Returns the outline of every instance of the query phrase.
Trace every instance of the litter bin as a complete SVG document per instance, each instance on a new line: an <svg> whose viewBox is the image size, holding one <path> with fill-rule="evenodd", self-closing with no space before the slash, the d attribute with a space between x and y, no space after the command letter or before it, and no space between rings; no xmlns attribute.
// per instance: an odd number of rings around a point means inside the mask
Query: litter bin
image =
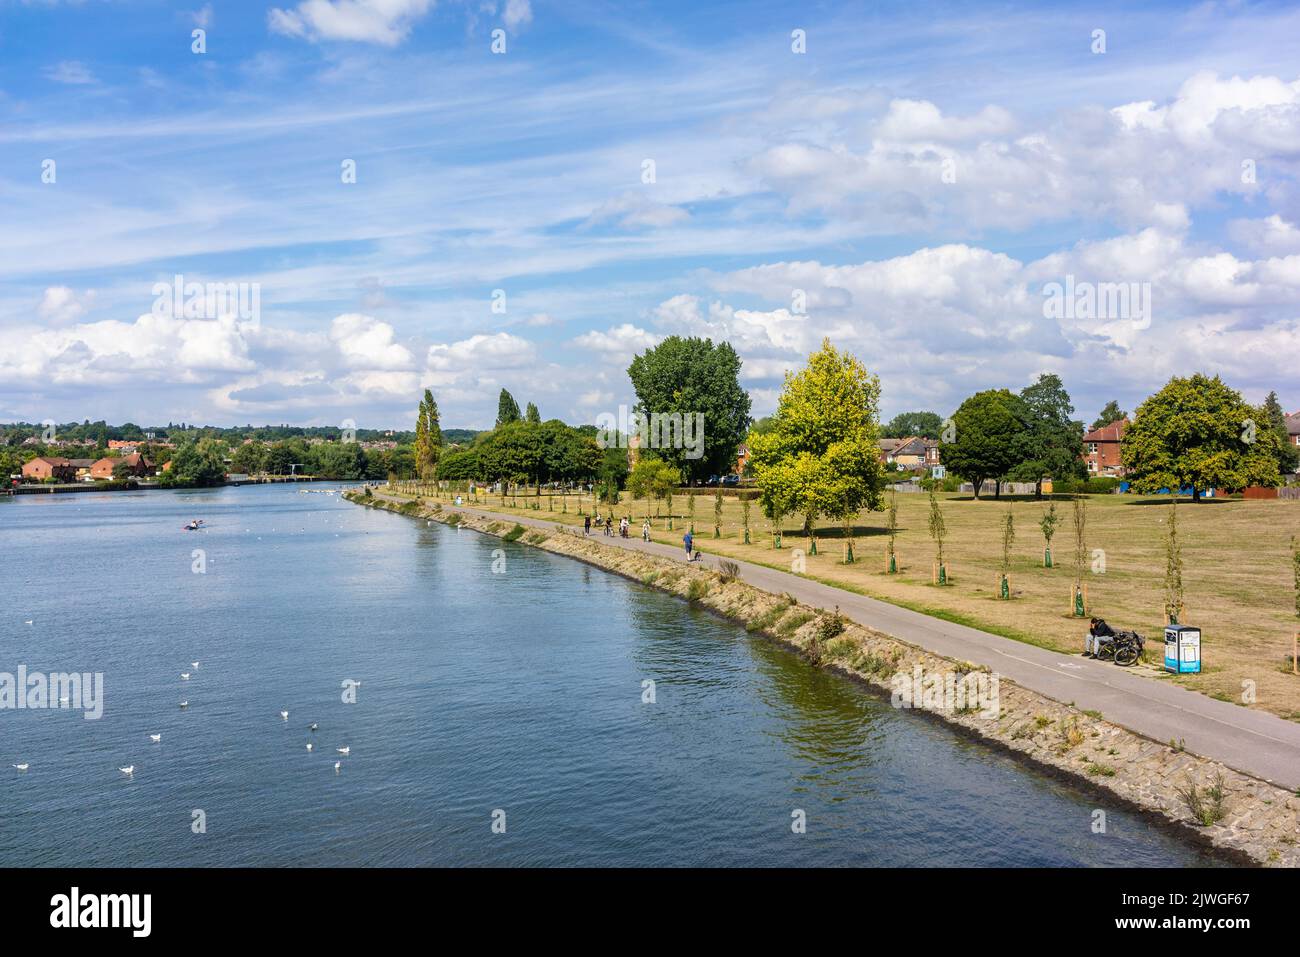
<svg viewBox="0 0 1300 957"><path fill-rule="evenodd" d="M1165 628L1164 635L1165 644L1164 659L1165 670L1176 673L1201 673L1201 633L1199 628L1181 625L1172 625Z"/></svg>

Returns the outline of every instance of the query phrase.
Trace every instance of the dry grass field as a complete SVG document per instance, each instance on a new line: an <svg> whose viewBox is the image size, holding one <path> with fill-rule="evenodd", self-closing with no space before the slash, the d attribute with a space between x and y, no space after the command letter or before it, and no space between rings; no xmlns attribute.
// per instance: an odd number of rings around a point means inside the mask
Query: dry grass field
<svg viewBox="0 0 1300 957"><path fill-rule="evenodd" d="M1090 611L1117 627L1135 629L1147 638L1148 673L1222 699L1300 721L1300 678L1291 673L1292 638L1298 628L1289 539L1300 534L1300 501L1180 500L1177 520L1184 564L1185 623L1202 628L1203 671L1200 675L1165 676L1158 669L1162 652L1166 520L1170 510L1168 496L1088 495L1085 580ZM899 494L898 575L885 574L885 515L864 512L854 529L856 563L844 564L842 530L826 522L818 526L819 555L809 555L798 519L784 523L784 549L774 550L771 531L755 504L751 514L751 545L742 544L740 503L732 495L724 498L722 539L713 539L713 493L697 495L695 522L697 544L704 552L789 569L796 549L805 551L806 576L898 604L1063 652L1080 652L1087 623L1071 615L1070 594L1074 576L1074 536L1069 498L1057 498L1058 525L1053 544L1054 569L1042 567L1043 540L1038 523L1048 504L1027 498L975 499L968 495L942 495L950 585L940 587L931 583L935 550L928 531L928 496ZM613 513L634 517L632 533L639 536L642 519L649 513L656 541L680 544L688 507L685 495L673 497L675 530L667 531L664 505L624 496ZM480 506L580 525L579 498L570 495L565 515L558 497L520 495L518 509L479 494ZM1017 529L1010 572L1012 600L998 598L1002 518L1011 507ZM593 499L583 496L580 505L591 515ZM1095 548L1104 562L1093 571Z"/></svg>

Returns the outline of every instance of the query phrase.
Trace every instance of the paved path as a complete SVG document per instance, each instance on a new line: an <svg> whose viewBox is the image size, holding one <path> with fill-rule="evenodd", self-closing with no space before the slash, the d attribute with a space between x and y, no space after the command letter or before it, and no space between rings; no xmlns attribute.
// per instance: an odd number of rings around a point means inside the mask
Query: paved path
<svg viewBox="0 0 1300 957"><path fill-rule="evenodd" d="M1066 655L940 619L785 572L737 560L742 580L772 593L786 592L812 607L835 608L858 623L896 637L940 655L981 664L1027 688L1082 709L1099 711L1107 720L1161 742L1183 740L1188 750L1243 772L1293 790L1300 788L1300 723L1212 698L1169 682L1132 673L1110 663ZM593 536L603 544L683 561L685 548L641 541L635 525L636 538ZM540 528L554 528L556 521L457 505L459 511ZM716 558L705 557L704 563L716 568ZM383 495L394 501L408 500Z"/></svg>

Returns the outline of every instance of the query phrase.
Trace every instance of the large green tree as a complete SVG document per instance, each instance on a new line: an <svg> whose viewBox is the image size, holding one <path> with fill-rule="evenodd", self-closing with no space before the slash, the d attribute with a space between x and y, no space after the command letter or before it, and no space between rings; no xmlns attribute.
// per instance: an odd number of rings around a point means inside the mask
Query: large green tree
<svg viewBox="0 0 1300 957"><path fill-rule="evenodd" d="M425 389L419 408L416 426L415 448L416 470L419 477L426 482L435 477L443 443L438 406L430 390Z"/></svg>
<svg viewBox="0 0 1300 957"><path fill-rule="evenodd" d="M1104 427L1114 422L1128 417L1128 413L1121 409L1116 400L1110 400L1101 411L1090 427L1090 430L1096 430Z"/></svg>
<svg viewBox="0 0 1300 957"><path fill-rule="evenodd" d="M528 402L524 419L530 424L537 425L541 424L540 414L538 408L533 402Z"/></svg>
<svg viewBox="0 0 1300 957"><path fill-rule="evenodd" d="M499 395L497 419L495 423L496 427L520 421L521 417L519 406L514 398L506 389L502 388Z"/></svg>
<svg viewBox="0 0 1300 957"><path fill-rule="evenodd" d="M1278 438L1278 467L1280 473L1294 473L1300 463L1300 448L1291 443L1287 430L1286 415L1275 392L1271 391L1268 395L1262 408L1264 422L1260 425L1267 426Z"/></svg>
<svg viewBox="0 0 1300 957"><path fill-rule="evenodd" d="M1223 383L1218 376L1211 378L1199 373L1186 378L1176 377L1138 407L1135 419L1122 438L1122 454L1127 477L1140 493L1191 486L1194 500L1207 488L1239 489L1251 485L1277 485L1281 481L1278 469L1278 436L1267 426L1265 412L1244 402L1240 394Z"/></svg>
<svg viewBox="0 0 1300 957"><path fill-rule="evenodd" d="M220 485L224 482L225 474L224 457L226 450L224 443L214 439L202 439L197 442L184 444L177 448L172 460L172 467L162 474L161 485L177 487L199 487Z"/></svg>
<svg viewBox="0 0 1300 957"><path fill-rule="evenodd" d="M1018 462L1011 468L1010 477L1018 481L1034 482L1036 497L1041 498L1042 480L1046 475L1058 481L1071 477L1082 478L1087 473L1083 461L1083 423L1072 418L1073 406L1061 379L1054 374L1044 373L1032 384L1020 392L1024 421L1017 447Z"/></svg>
<svg viewBox="0 0 1300 957"><path fill-rule="evenodd" d="M981 391L965 400L953 415L953 441L941 444L941 459L947 469L973 483L975 496L979 498L983 481L991 479L999 483L1019 460L1020 444L1027 425L1027 414L1023 401L1006 389Z"/></svg>
<svg viewBox="0 0 1300 957"><path fill-rule="evenodd" d="M812 354L804 370L787 374L771 429L764 433L751 433L747 441L753 473L759 486L764 512L770 515L802 514L805 531L811 538L817 516L825 515L844 521L864 509L880 509L884 476L877 449L879 382L852 354L838 351L825 339L820 350Z"/></svg>
<svg viewBox="0 0 1300 957"><path fill-rule="evenodd" d="M750 424L750 398L739 382L741 361L731 344L724 342L715 345L711 339L672 337L633 359L627 372L639 401L635 410L643 414L680 415L683 420L698 413L703 416L703 436L692 436L703 447L687 448L685 443L660 442L656 450L659 457L682 471L689 480L730 472L735 467L737 447L744 440Z"/></svg>
<svg viewBox="0 0 1300 957"><path fill-rule="evenodd" d="M899 413L882 429L883 437L894 438L906 438L916 436L932 439L939 439L942 428L942 420L938 414L930 411L918 411Z"/></svg>

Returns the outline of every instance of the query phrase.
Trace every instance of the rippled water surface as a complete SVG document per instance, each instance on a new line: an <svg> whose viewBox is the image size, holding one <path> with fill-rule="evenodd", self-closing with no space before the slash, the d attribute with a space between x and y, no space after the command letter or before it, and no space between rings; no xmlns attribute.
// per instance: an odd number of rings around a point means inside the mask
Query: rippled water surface
<svg viewBox="0 0 1300 957"><path fill-rule="evenodd" d="M0 672L103 672L105 716L93 722L70 710L0 710L0 865L1144 865L1183 866L1207 862L1177 839L1122 811L1107 808L1107 834L1092 833L1093 810L1105 805L880 701L735 626L633 582L534 549L362 508L301 486L262 486L205 491L21 496L0 502ZM346 679L360 681L354 705L341 701ZM794 810L806 812L807 833L791 832ZM210 523L202 533L181 530L192 516ZM642 704L645 679L655 681L655 704ZM504 810L506 833L492 833L492 814ZM194 810L205 812L207 833L193 833Z"/></svg>

